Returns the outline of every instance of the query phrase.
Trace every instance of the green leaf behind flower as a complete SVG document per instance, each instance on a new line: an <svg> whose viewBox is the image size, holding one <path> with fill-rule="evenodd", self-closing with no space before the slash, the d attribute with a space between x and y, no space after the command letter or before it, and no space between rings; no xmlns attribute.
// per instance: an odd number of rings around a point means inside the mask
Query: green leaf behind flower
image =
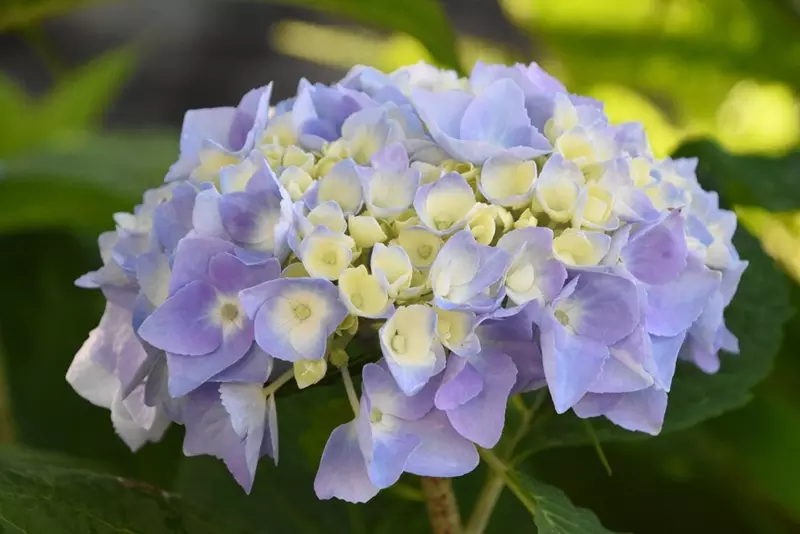
<svg viewBox="0 0 800 534"><path fill-rule="evenodd" d="M63 227L94 232L113 228L112 213L119 211L130 211L140 200L143 191L160 183L168 167L177 157L177 134L163 132L121 134L83 135L66 144L34 151L0 163L0 234L18 230L51 227Z"/></svg>
<svg viewBox="0 0 800 534"><path fill-rule="evenodd" d="M461 72L461 67L455 45L456 35L441 4L436 0L262 0L269 2L306 7L347 17L361 23L376 26L384 29L406 33L420 41L428 50L436 62L445 67Z"/></svg>
<svg viewBox="0 0 800 534"><path fill-rule="evenodd" d="M536 505L534 519L539 534L609 534L612 532L604 527L592 511L575 506L562 490L531 478L521 473L516 473L521 489L530 495Z"/></svg>
<svg viewBox="0 0 800 534"><path fill-rule="evenodd" d="M2 448L0 452L0 532L12 534L36 534L43 533L78 534L92 533L99 534L135 533L150 534L242 534L243 530L215 522L179 497L149 485L118 477L100 474L74 467L71 460L60 457L54 457L14 448Z"/></svg>

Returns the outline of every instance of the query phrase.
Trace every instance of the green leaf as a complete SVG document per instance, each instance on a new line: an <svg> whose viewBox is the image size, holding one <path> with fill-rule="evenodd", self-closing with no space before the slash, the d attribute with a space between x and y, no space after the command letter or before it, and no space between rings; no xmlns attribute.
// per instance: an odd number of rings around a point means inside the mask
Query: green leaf
<svg viewBox="0 0 800 534"><path fill-rule="evenodd" d="M428 50L436 61L441 65L462 72L455 45L456 35L441 4L435 0L265 0L263 1L306 7L348 17L360 23L377 26L388 30L403 32L419 40Z"/></svg>
<svg viewBox="0 0 800 534"><path fill-rule="evenodd" d="M73 132L81 132L97 127L108 107L132 72L136 57L133 48L126 47L111 51L93 59L70 73L56 84L53 88L39 103L37 109L39 126L44 135L55 131L60 135L66 135Z"/></svg>
<svg viewBox="0 0 800 534"><path fill-rule="evenodd" d="M0 10L0 31L27 26L40 20L67 13L71 11L107 0L5 0Z"/></svg>
<svg viewBox="0 0 800 534"><path fill-rule="evenodd" d="M93 405L75 393L64 378L73 357L101 316L105 300L100 292L76 288L72 282L84 272L98 267L100 260L94 239L80 239L67 233L28 233L0 236L3 260L0 264L0 303L0 343L3 347L7 392L17 442L24 445L86 459L100 470L166 487L173 482L181 452L181 428L171 428L162 443L147 446L134 455L114 432L109 411Z"/></svg>
<svg viewBox="0 0 800 534"><path fill-rule="evenodd" d="M748 155L734 155L724 150L714 142L707 140L691 140L678 148L672 157L698 157L698 176L705 189L720 192L723 202L728 206L757 206L773 212L791 211L800 209L800 151L794 151L780 157Z"/></svg>
<svg viewBox="0 0 800 534"><path fill-rule="evenodd" d="M526 491L536 504L534 519L539 534L610 534L611 531L602 526L596 515L589 510L575 506L561 490L555 487L533 479L521 473L516 473L522 491Z"/></svg>
<svg viewBox="0 0 800 534"><path fill-rule="evenodd" d="M189 533L194 534L234 534L244 532L214 522L177 496L145 484L122 478L99 474L69 466L66 460L9 448L0 449L0 531L15 534L59 533L66 534L81 534L89 532L100 534L130 533L165 534Z"/></svg>
<svg viewBox="0 0 800 534"><path fill-rule="evenodd" d="M125 47L104 54L79 67L62 78L39 100L31 100L18 85L10 79L0 75L0 115L3 119L0 129L0 158L9 158L40 147L48 147L55 143L81 143L80 135L95 129L101 124L103 116L130 75L135 64L135 50L131 47Z"/></svg>
<svg viewBox="0 0 800 534"><path fill-rule="evenodd" d="M742 258L750 262L735 297L726 312L726 323L740 341L740 355L722 354L722 368L716 375L707 375L689 363L679 362L669 399L663 433L681 430L745 405L752 398L751 389L770 372L773 359L780 349L785 325L794 314L789 298L789 281L770 257L765 254L757 240L744 229L738 228L733 241ZM526 442L527 453L553 447L588 444L590 437L581 421L571 413L559 416L548 413L536 423ZM728 180L723 178L728 167L722 167L718 172L712 157L699 166L698 177L706 189L718 189L723 200L728 198ZM648 438L646 434L629 432L614 425L603 418L592 422L599 441L612 441ZM684 157L695 154L688 149L680 149L677 154ZM772 175L760 174L763 183L770 183ZM708 179L712 174L718 176L716 185ZM734 176L731 180L735 191L737 182ZM793 160L788 159L783 163L791 164Z"/></svg>
<svg viewBox="0 0 800 534"><path fill-rule="evenodd" d="M610 530L604 528L594 513L586 509L576 507L560 489L531 478L519 471L511 468L502 460L489 451L481 450L481 456L490 468L502 477L506 486L533 517L538 530L539 534L611 534Z"/></svg>
<svg viewBox="0 0 800 534"><path fill-rule="evenodd" d="M112 227L111 215L118 211L130 211L135 203L139 202L144 191L161 183L169 166L177 157L177 134L158 132L134 134L110 134L81 136L68 145L40 150L0 163L0 234L29 228L58 227L96 231Z"/></svg>

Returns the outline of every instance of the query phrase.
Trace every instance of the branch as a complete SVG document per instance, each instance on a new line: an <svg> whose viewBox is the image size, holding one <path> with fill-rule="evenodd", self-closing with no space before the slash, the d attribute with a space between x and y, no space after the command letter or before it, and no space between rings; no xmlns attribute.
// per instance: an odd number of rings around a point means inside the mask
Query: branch
<svg viewBox="0 0 800 534"><path fill-rule="evenodd" d="M431 477L421 477L422 490L427 504L433 534L463 534L461 520L455 496L450 479Z"/></svg>

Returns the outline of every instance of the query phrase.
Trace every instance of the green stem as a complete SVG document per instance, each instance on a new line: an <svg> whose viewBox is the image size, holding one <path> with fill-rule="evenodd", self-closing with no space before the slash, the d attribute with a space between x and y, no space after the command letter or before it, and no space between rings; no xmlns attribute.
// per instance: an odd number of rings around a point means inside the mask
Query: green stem
<svg viewBox="0 0 800 534"><path fill-rule="evenodd" d="M273 394L281 387L289 381L294 377L294 370L292 367L274 381L263 388L263 392L266 398Z"/></svg>
<svg viewBox="0 0 800 534"><path fill-rule="evenodd" d="M503 474L493 468L488 475L469 520L466 530L466 534L480 534L485 531L491 518L492 513L506 484ZM535 399L532 407L528 409L520 395L512 398L512 404L522 415L522 419L515 432L504 451L504 460L497 459L503 466L510 461L516 448L522 439L527 435L536 412L544 401L545 397L545 392L541 390Z"/></svg>
<svg viewBox="0 0 800 534"><path fill-rule="evenodd" d="M483 533L488 525L490 518L505 485L505 481L501 475L492 469L487 476L486 480L470 517L466 530L466 534L478 534Z"/></svg>
<svg viewBox="0 0 800 534"><path fill-rule="evenodd" d="M349 372L347 365L342 365L340 370L343 381L351 407L356 417L359 415L359 403L352 378Z"/></svg>
<svg viewBox="0 0 800 534"><path fill-rule="evenodd" d="M452 486L451 480L447 478L421 477L421 488L427 504L433 534L462 534L463 530L460 515Z"/></svg>
<svg viewBox="0 0 800 534"><path fill-rule="evenodd" d="M509 472L504 462L490 451L480 448L479 452L482 458L492 470L498 474L503 480L505 484L515 495L531 514L536 514L536 504L526 492L521 487L519 483Z"/></svg>

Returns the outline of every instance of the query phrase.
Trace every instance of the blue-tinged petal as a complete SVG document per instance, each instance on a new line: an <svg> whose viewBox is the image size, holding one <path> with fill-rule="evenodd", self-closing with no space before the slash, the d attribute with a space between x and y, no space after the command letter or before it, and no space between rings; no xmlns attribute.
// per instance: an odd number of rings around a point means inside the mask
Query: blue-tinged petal
<svg viewBox="0 0 800 534"><path fill-rule="evenodd" d="M216 301L216 291L210 284L200 281L193 281L180 289L151 314L139 328L138 333L146 342L164 351L193 356L200 356L216 350L222 344L222 329L210 320L210 313Z"/></svg>
<svg viewBox="0 0 800 534"><path fill-rule="evenodd" d="M361 406L357 422L358 440L366 461L369 478L376 487L383 489L396 483L403 472L409 457L421 442L419 438L407 432L403 427L403 420L381 412L362 400Z"/></svg>
<svg viewBox="0 0 800 534"><path fill-rule="evenodd" d="M548 387L557 413L564 413L581 399L598 377L609 354L608 348L600 343L591 339L571 334L551 316L545 316L540 324L543 365Z"/></svg>
<svg viewBox="0 0 800 534"><path fill-rule="evenodd" d="M517 304L523 304L535 299L542 299L547 302L552 301L561 290L567 277L567 271L563 264L553 257L553 233L551 229L542 227L530 227L514 230L502 236L496 245L510 254L512 259L505 278L506 291L512 301Z"/></svg>
<svg viewBox="0 0 800 534"><path fill-rule="evenodd" d="M676 366L677 357L686 337L685 333L680 334L672 337L651 336L652 358L650 362L645 361L645 368L653 377L657 387L666 391L670 390L672 381Z"/></svg>
<svg viewBox="0 0 800 534"><path fill-rule="evenodd" d="M245 355L234 364L212 377L210 381L224 383L241 383L262 384L266 383L272 372L274 360L271 356L260 348L257 344L253 343Z"/></svg>
<svg viewBox="0 0 800 534"><path fill-rule="evenodd" d="M640 325L631 334L611 347L610 352L611 357L606 360L600 375L589 390L594 393L624 393L646 389L654 384L654 379L645 366L653 357L650 337Z"/></svg>
<svg viewBox="0 0 800 534"><path fill-rule="evenodd" d="M447 417L443 412L434 409L421 419L410 421L404 421L402 425L404 429L420 439L420 444L409 457L405 467L407 472L421 476L444 477L457 477L473 471L477 466L480 460L476 447L473 443L459 434L453 427Z"/></svg>
<svg viewBox="0 0 800 534"><path fill-rule="evenodd" d="M679 211L674 211L657 224L632 232L627 244L622 248L621 257L626 268L638 279L648 284L657 285L666 283L678 276L686 266L688 252L684 232L683 218Z"/></svg>
<svg viewBox="0 0 800 534"><path fill-rule="evenodd" d="M197 235L205 237L220 238L227 238L227 233L223 225L219 207L222 195L212 186L199 192L196 197L192 215L192 225L193 229Z"/></svg>
<svg viewBox="0 0 800 534"><path fill-rule="evenodd" d="M153 227L155 234L164 250L170 254L174 251L178 243L193 227L192 220L195 201L198 191L192 184L187 182L178 184L173 190L171 199L158 205L155 209L153 215Z"/></svg>
<svg viewBox="0 0 800 534"><path fill-rule="evenodd" d="M328 338L345 318L348 313L347 309L339 299L338 289L327 280L306 278L282 278L266 282L240 292L239 298L248 315L254 319L256 341L262 349L276 358L292 362L303 359L318 360L324 356Z"/></svg>
<svg viewBox="0 0 800 534"><path fill-rule="evenodd" d="M249 151L259 141L266 127L268 121L269 107L272 90L272 82L267 85L251 90L243 96L237 108L228 138L228 146L235 151Z"/></svg>
<svg viewBox="0 0 800 534"><path fill-rule="evenodd" d="M668 283L647 288L646 327L651 334L668 337L675 336L687 330L700 315L713 294L719 288L721 277L720 273L708 269L697 259L689 254L687 266L679 276Z"/></svg>
<svg viewBox="0 0 800 534"><path fill-rule="evenodd" d="M263 282L276 278L280 275L280 263L274 258L270 258L262 263L248 265L231 253L220 253L211 258L208 265L208 274L214 286L220 291L226 294L237 294L240 290L253 287Z"/></svg>
<svg viewBox="0 0 800 534"><path fill-rule="evenodd" d="M365 460L359 446L355 420L337 427L331 434L325 446L314 483L314 489L318 498L323 499L337 498L354 503L361 503L366 502L376 495L379 490L370 480L367 470Z"/></svg>
<svg viewBox="0 0 800 534"><path fill-rule="evenodd" d="M554 303L556 317L571 331L579 336L589 338L608 346L619 341L632 332L640 320L640 307L638 291L634 283L624 277L610 273L586 271L574 271L578 276L572 293L567 296L560 296Z"/></svg>
<svg viewBox="0 0 800 534"><path fill-rule="evenodd" d="M467 93L455 90L437 92L422 90L414 90L412 94L414 105L434 140L445 146L449 138L455 139L459 138L462 118L473 98Z"/></svg>
<svg viewBox="0 0 800 534"><path fill-rule="evenodd" d="M236 115L236 109L232 107L213 108L192 110L187 111L184 117L180 139L180 156L177 162L172 165L165 178L167 182L188 178L192 171L199 163L199 153L203 147L203 143L207 140L212 140L221 143L227 143L230 130Z"/></svg>
<svg viewBox="0 0 800 534"><path fill-rule="evenodd" d="M501 281L511 260L510 255L504 250L494 247L478 244L470 231L462 230L452 237L441 250L431 268L430 281L437 306L444 309L463 309L483 313L491 311L497 307L504 294Z"/></svg>
<svg viewBox="0 0 800 534"><path fill-rule="evenodd" d="M367 364L363 369L363 391L368 398L371 406L387 414L406 420L413 420L420 419L432 409L434 404L433 398L438 386L438 381L431 381L416 394L409 396L402 391L384 364Z"/></svg>
<svg viewBox="0 0 800 534"><path fill-rule="evenodd" d="M167 357L169 376L169 394L174 398L180 397L194 390L243 359L253 344L254 335L252 324L248 319L243 328L225 336L217 349L204 355L185 355L168 352Z"/></svg>
<svg viewBox="0 0 800 534"><path fill-rule="evenodd" d="M605 394L593 393L587 393L573 406L573 410L579 418L590 418L602 416L612 409L623 398L624 394L615 394L609 393Z"/></svg>
<svg viewBox="0 0 800 534"><path fill-rule="evenodd" d="M208 274L208 266L211 258L221 253L233 252L234 248L233 244L221 239L205 237L188 237L181 240L176 250L172 270L172 276L170 282L170 294L174 294L178 290L192 281L203 281L213 284Z"/></svg>
<svg viewBox="0 0 800 534"><path fill-rule="evenodd" d="M502 79L494 82L472 100L469 105L464 111L460 127L459 138L464 140L489 142L508 148L519 145L518 131L531 129L530 120L525 112L523 91L509 79Z"/></svg>
<svg viewBox="0 0 800 534"><path fill-rule="evenodd" d="M388 146L373 156L380 164L376 167L356 167L364 193L364 197L369 213L377 217L394 217L399 215L411 205L420 183L420 173L416 170L409 167L406 153L402 145L396 144Z"/></svg>
<svg viewBox="0 0 800 534"><path fill-rule="evenodd" d="M658 435L662 428L667 405L667 392L652 387L647 389L622 395L618 402L609 410L605 413L606 417L614 423L628 430L644 432L653 435Z"/></svg>
<svg viewBox="0 0 800 534"><path fill-rule="evenodd" d="M484 387L483 376L470 364L466 358L451 355L448 360L439 389L436 391L435 402L436 407L441 410L452 410L466 403L480 394Z"/></svg>
<svg viewBox="0 0 800 534"><path fill-rule="evenodd" d="M252 487L254 472L251 468L252 448L247 447L247 433L243 439L235 429L230 415L220 399L219 385L210 384L190 394L183 411L184 425L186 429L183 446L183 451L186 456L192 456L208 454L223 460L228 469L243 489L249 494ZM245 430L247 420L238 420L237 425L240 430ZM257 431L249 438L261 442L264 436L259 437ZM256 425L252 425L249 429L254 430ZM267 428L262 422L261 429Z"/></svg>
<svg viewBox="0 0 800 534"><path fill-rule="evenodd" d="M228 414L234 431L243 443L245 461L250 477L254 479L258 461L261 456L263 440L265 436L267 417L266 399L261 385L245 384L223 384L219 387L220 401Z"/></svg>
<svg viewBox="0 0 800 534"><path fill-rule="evenodd" d="M548 74L535 62L528 65L518 64L511 66L485 64L479 61L474 66L470 77L471 87L475 92L481 92L491 85L491 83L499 79L509 79L519 86L525 96L525 107L532 124L541 130L553 112L553 99L555 93L566 93L565 87L556 79Z"/></svg>
<svg viewBox="0 0 800 534"><path fill-rule="evenodd" d="M470 359L468 366L474 367L477 372L481 374L483 381L483 388L476 396L453 409L447 411L447 417L458 433L473 442L485 448L493 448L499 440L505 423L505 410L511 390L516 381L517 372L516 367L509 356L489 348L476 357ZM455 354L449 358L459 358Z"/></svg>

